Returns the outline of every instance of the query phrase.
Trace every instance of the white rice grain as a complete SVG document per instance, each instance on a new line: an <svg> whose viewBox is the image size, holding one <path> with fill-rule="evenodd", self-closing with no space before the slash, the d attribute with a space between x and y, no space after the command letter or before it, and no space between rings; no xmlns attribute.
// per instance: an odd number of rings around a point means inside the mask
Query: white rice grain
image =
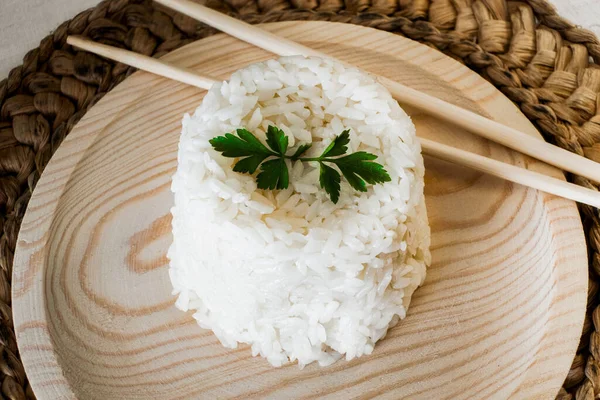
<svg viewBox="0 0 600 400"><path fill-rule="evenodd" d="M295 56L252 65L233 74L230 81L213 85L194 114L185 116L179 147L177 172L173 178L173 243L168 253L170 264L169 274L179 310L194 310L193 316L201 327L211 329L224 345L233 348L240 342L250 344L254 355L261 355L276 367L295 360L301 366L317 361L322 366L329 365L343 357L349 360L372 352L377 341L406 314L412 293L423 282L430 259L429 246L430 236L423 194L424 167L414 125L385 89L371 76L328 60ZM349 152L358 149L375 154L390 174L393 181L369 187L366 193L354 191L343 178L339 202L335 205L320 186L318 164L299 161L289 163L290 188L279 191L264 191L257 188L254 176L233 172L234 159L225 157L213 150L208 140L245 126L264 142L266 128L275 124L289 136L290 154L301 143L313 143L307 155L316 157L337 134L350 129Z"/></svg>

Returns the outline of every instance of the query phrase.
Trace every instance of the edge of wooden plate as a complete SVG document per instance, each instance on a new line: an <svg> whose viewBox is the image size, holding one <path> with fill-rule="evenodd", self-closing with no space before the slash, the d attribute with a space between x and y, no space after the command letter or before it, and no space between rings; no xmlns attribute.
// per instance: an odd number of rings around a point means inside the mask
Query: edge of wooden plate
<svg viewBox="0 0 600 400"><path fill-rule="evenodd" d="M44 294L46 247L56 207L73 171L87 147L94 141L99 131L87 132L85 126L96 123L101 110L117 109L123 105L115 94L126 93L129 88L127 84L121 83L112 91L109 99L103 99L90 109L61 145L47 166L34 192L22 223L15 253L12 290L15 330L22 361L33 389L38 394L44 393L44 398L75 398L68 381L64 376L53 347L45 319L47 299ZM518 390L514 392L512 397L523 398L540 398L546 394L549 387L560 388L576 351L584 319L587 299L587 251L583 231L581 227L579 245L569 249L568 254L557 254L558 264L567 265L568 271L560 271L561 275L576 274L570 280L556 287L547 328L535 361L530 367ZM306 21L263 24L263 28L272 31L284 31L286 27L298 24L317 26L343 25L345 30L369 30L370 34L389 40L402 41L412 41L403 37L379 30L341 23ZM576 204L566 200L559 200L550 195L544 194L544 203L560 208L564 219L580 219ZM528 160L527 168L565 179L560 171L538 162ZM183 58L188 45L167 55L162 58L175 63ZM135 79L145 79L150 83L160 79L143 72L137 72L123 82ZM502 96L505 106L514 108L516 118L525 118L509 99ZM471 71L476 77L476 83L491 86L488 82ZM526 133L541 137L529 121L530 128ZM453 60L460 71L470 71L467 67ZM556 358L569 361L557 366ZM35 338L35 342L25 342L26 338Z"/></svg>

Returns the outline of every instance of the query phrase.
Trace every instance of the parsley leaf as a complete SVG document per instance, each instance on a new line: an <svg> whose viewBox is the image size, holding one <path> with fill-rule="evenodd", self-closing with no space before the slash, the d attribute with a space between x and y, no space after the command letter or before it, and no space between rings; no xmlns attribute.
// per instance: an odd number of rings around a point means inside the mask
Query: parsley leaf
<svg viewBox="0 0 600 400"><path fill-rule="evenodd" d="M238 136L228 133L223 136L219 136L212 139L209 142L217 152L221 152L223 156L232 158L261 154L271 155L273 153L265 147L254 135L245 129L238 129L237 132Z"/></svg>
<svg viewBox="0 0 600 400"><path fill-rule="evenodd" d="M300 145L296 151L291 157L292 160L294 161L300 158L306 151L312 147L312 143L308 143L310 144L304 144Z"/></svg>
<svg viewBox="0 0 600 400"><path fill-rule="evenodd" d="M337 203L339 199L341 177L339 173L333 168L328 166L322 162L320 162L320 175L319 180L321 187L325 189L326 192L330 197L333 203Z"/></svg>
<svg viewBox="0 0 600 400"><path fill-rule="evenodd" d="M237 129L237 136L230 133L213 138L209 141L215 150L222 153L223 157L240 158L232 168L236 172L253 174L260 166L260 171L256 177L257 187L261 189L285 189L289 187L289 174L286 159L294 161L315 161L319 163L320 172L319 183L335 204L339 201L341 186L341 173L355 190L363 192L367 191L367 184L374 184L388 182L391 178L383 166L373 161L378 157L374 155L363 151L345 155L350 141L349 130L345 130L331 142L319 157L302 157L307 150L311 148L312 144L303 144L298 147L291 156L286 155L289 143L289 139L281 129L269 125L266 135L267 148L259 139L246 129ZM327 163L337 166L339 172Z"/></svg>
<svg viewBox="0 0 600 400"><path fill-rule="evenodd" d="M253 174L261 163L270 155L268 154L256 154L249 157L243 159L237 162L234 166L233 171L242 173L246 173Z"/></svg>
<svg viewBox="0 0 600 400"><path fill-rule="evenodd" d="M261 165L261 171L257 177L257 187L261 189L286 189L289 185L289 175L287 166L284 158L280 158L276 159L270 160Z"/></svg>
<svg viewBox="0 0 600 400"><path fill-rule="evenodd" d="M321 157L330 157L339 156L345 154L348 149L347 146L350 140L349 137L349 130L344 130L340 135L335 137L334 139L324 151L321 155Z"/></svg>
<svg viewBox="0 0 600 400"><path fill-rule="evenodd" d="M366 183L373 184L382 183L392 181L389 175L382 165L371 161L375 160L378 156L362 151L341 157L331 161L337 166L353 188L362 192L366 192Z"/></svg>
<svg viewBox="0 0 600 400"><path fill-rule="evenodd" d="M273 126L269 126L267 130L266 138L267 137L266 141L270 148L278 154L283 156L287 150L288 146L288 138L282 130Z"/></svg>

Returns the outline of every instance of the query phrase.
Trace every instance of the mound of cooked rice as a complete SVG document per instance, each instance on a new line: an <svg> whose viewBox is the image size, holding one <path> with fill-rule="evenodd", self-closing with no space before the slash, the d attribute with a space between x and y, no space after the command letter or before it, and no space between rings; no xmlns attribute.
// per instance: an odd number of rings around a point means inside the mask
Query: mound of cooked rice
<svg viewBox="0 0 600 400"><path fill-rule="evenodd" d="M184 311L195 310L194 317L201 327L212 330L225 346L235 348L239 342L251 344L253 356L260 354L276 367L296 359L301 367L316 360L321 365L329 365L344 355L348 359L371 353L376 342L385 336L387 329L405 317L414 290L423 282L430 259L430 236L423 193L424 167L414 125L387 90L367 74L328 60L295 56L252 65L233 74L230 80L213 86L193 115L185 115L179 147L177 171L173 178L173 243L169 251L171 281L178 298L176 306ZM289 162L290 187L282 191L258 190L254 176L232 172L236 159L226 158L211 148L210 139L244 126L264 142L266 129L270 124L281 128L289 137L290 154L301 143L314 143L306 156L318 156L337 134L350 128L349 153L362 150L375 154L393 179L390 183L369 185L366 194L356 191L342 178L340 199L335 205L320 186L318 165L301 161Z"/></svg>

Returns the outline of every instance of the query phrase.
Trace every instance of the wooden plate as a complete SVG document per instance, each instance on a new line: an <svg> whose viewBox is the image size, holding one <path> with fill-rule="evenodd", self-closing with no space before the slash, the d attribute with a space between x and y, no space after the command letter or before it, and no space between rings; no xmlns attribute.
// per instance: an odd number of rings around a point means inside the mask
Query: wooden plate
<svg viewBox="0 0 600 400"><path fill-rule="evenodd" d="M211 332L201 330L190 316L175 309L167 269L166 250L170 242L170 178L176 167L176 150L182 114L193 111L204 95L199 90L144 73L135 74L111 92L89 112L60 147L39 182L22 225L14 266L13 291L15 324L21 355L33 388L39 399L71 398L88 399L279 398L420 398L424 399L521 398L553 398L566 375L575 352L585 312L587 280L586 247L576 204L445 163L427 159L426 196L433 237L433 264L423 287L416 292L408 317L377 345L373 355L323 368L313 365L301 370L295 364L273 369L264 359L252 358L247 346L232 351L221 346ZM316 22L290 22L264 25L267 29L375 72L488 116L533 135L539 134L513 104L475 73L433 49L392 34L351 25ZM192 44L165 57L172 62L225 79L236 69L273 56L222 34ZM561 177L557 171L410 109L419 134L524 167Z"/></svg>

